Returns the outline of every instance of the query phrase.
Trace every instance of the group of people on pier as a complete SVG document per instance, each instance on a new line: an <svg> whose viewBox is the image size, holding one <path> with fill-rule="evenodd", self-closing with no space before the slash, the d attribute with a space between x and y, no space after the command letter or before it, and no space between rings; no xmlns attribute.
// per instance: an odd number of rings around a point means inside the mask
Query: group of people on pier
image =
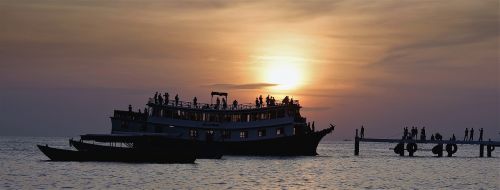
<svg viewBox="0 0 500 190"><path fill-rule="evenodd" d="M408 127L404 127L403 137L401 138L405 139L408 139L413 140L413 139L417 140L418 138L418 127L411 126L413 127L410 130ZM467 127L465 130L464 141L473 141L474 139L474 129L472 128L469 130ZM420 139L418 140L426 140L426 134L425 127L423 127L420 131ZM439 133L435 133L437 134L432 134L430 140L442 140L442 135ZM483 139L483 129L482 127L479 131L479 137L478 141L482 141ZM455 141L456 139L455 135L453 133L451 138L450 136L450 141Z"/></svg>
<svg viewBox="0 0 500 190"><path fill-rule="evenodd" d="M465 130L464 141L473 141L474 139L474 128L471 128L470 131L467 127ZM478 141L482 141L483 139L483 128L482 128L480 129L479 130L479 137Z"/></svg>
<svg viewBox="0 0 500 190"><path fill-rule="evenodd" d="M418 127L412 126L411 130L409 131L408 127L405 127L403 133L403 139L413 139L417 140L418 136ZM420 140L426 140L426 134L425 127L422 127L421 131L420 129Z"/></svg>

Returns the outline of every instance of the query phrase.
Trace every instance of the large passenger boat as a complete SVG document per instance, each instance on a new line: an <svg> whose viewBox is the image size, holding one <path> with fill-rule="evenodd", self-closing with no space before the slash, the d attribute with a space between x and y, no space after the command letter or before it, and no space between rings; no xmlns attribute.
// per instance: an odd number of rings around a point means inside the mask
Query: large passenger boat
<svg viewBox="0 0 500 190"><path fill-rule="evenodd" d="M90 134L81 136L81 140L91 140L101 142L130 142L134 147L149 146L182 146L186 144L196 144L199 158L208 157L219 157L219 155L285 155L289 156L304 155L317 155L316 149L321 139L334 130L334 126L330 124L328 128L315 132L314 123L310 124L300 113L301 106L298 100L294 100L287 97L278 102L272 97L263 98L261 96L255 100L255 104L239 104L235 99L231 105L227 105L228 94L223 92L211 92L212 99L216 98L215 103L198 103L196 97L191 102L181 101L177 95L171 100L168 93L162 94L156 93L154 97L149 99L144 110L133 111L130 105L128 110L115 110L111 118L112 124L111 134L105 135L94 135ZM136 144L135 138L155 137L153 141L140 141L149 143Z"/></svg>

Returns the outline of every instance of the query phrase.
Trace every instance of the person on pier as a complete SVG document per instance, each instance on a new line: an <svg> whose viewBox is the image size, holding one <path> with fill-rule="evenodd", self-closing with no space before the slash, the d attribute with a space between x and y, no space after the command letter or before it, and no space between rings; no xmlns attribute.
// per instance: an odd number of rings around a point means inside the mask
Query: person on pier
<svg viewBox="0 0 500 190"><path fill-rule="evenodd" d="M175 99L175 105L177 106L179 102L179 98L178 94L176 94Z"/></svg>
<svg viewBox="0 0 500 190"><path fill-rule="evenodd" d="M453 133L451 140L454 141L456 140L456 138L454 134Z"/></svg>
<svg viewBox="0 0 500 190"><path fill-rule="evenodd" d="M434 133L433 135L432 133L431 138L430 140L433 141L435 140Z"/></svg>
<svg viewBox="0 0 500 190"><path fill-rule="evenodd" d="M193 106L196 107L197 107L197 97L194 97L193 100Z"/></svg>
<svg viewBox="0 0 500 190"><path fill-rule="evenodd" d="M362 124L360 132L360 138L362 138L363 140L364 136L364 130L365 132L364 127Z"/></svg>
<svg viewBox="0 0 500 190"><path fill-rule="evenodd" d="M426 139L425 128L424 126L421 130L420 139L421 140L425 141Z"/></svg>
<svg viewBox="0 0 500 190"><path fill-rule="evenodd" d="M478 141L482 141L483 139L483 129L482 127L479 131L479 137Z"/></svg>
<svg viewBox="0 0 500 190"><path fill-rule="evenodd" d="M473 141L474 139L474 129L472 128L471 127L470 132L469 141Z"/></svg>
<svg viewBox="0 0 500 190"><path fill-rule="evenodd" d="M442 135L440 133L436 133L435 136L435 140L442 140Z"/></svg>
<svg viewBox="0 0 500 190"><path fill-rule="evenodd" d="M465 130L464 141L468 140L468 132L469 132L467 127Z"/></svg>
<svg viewBox="0 0 500 190"><path fill-rule="evenodd" d="M130 112L132 112L132 107L129 103L128 110Z"/></svg>
<svg viewBox="0 0 500 190"><path fill-rule="evenodd" d="M404 130L403 139L406 139L408 135L408 127L405 127Z"/></svg>

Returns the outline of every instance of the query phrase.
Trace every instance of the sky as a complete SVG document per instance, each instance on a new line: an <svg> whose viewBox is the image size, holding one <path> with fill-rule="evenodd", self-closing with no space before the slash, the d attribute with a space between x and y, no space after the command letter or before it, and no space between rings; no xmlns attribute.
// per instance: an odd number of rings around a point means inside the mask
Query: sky
<svg viewBox="0 0 500 190"><path fill-rule="evenodd" d="M367 137L386 138L400 138L404 126L425 126L428 134L438 132L448 138L454 133L460 140L466 128L485 129L485 138L500 139L499 0L471 0L391 0L369 1L360 0L296 1L209 1L130 1L2 0L0 6L0 135L29 136L75 136L88 133L109 133L111 128L110 117L115 109L126 109L129 103L135 108L143 108L146 102L156 91L179 95L182 100L191 100L195 95L200 102L210 102L210 91L229 92L229 100L237 99L241 103L252 103L258 95L270 95L280 99L288 94L303 105L302 113L308 120L316 122L316 128L326 128L330 122L338 126L333 134L325 137L334 140L353 139L355 128L365 125Z"/></svg>

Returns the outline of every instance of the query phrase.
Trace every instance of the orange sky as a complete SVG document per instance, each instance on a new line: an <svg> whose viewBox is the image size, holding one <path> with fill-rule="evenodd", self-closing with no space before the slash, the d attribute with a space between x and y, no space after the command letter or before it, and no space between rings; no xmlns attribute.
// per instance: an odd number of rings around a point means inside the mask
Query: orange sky
<svg viewBox="0 0 500 190"><path fill-rule="evenodd" d="M209 91L227 91L241 102L252 102L258 94L277 96L289 95L301 100L305 114L311 121L315 120L321 128L332 122L339 126L334 136L338 139L351 137L355 127L366 125L371 135L381 137L397 135L403 125L428 126L430 132L453 133L461 136L465 127L484 127L491 137L497 138L499 131L499 94L498 1L349 1L182 1L119 1L115 2L54 0L56 1L0 1L0 8L0 102L0 113L6 117L0 119L0 128L7 135L76 135L83 133L108 132L110 127L108 117L113 109L124 108L130 103L143 107L147 97L157 91L167 91L187 99L197 96L201 100L209 101Z"/></svg>

